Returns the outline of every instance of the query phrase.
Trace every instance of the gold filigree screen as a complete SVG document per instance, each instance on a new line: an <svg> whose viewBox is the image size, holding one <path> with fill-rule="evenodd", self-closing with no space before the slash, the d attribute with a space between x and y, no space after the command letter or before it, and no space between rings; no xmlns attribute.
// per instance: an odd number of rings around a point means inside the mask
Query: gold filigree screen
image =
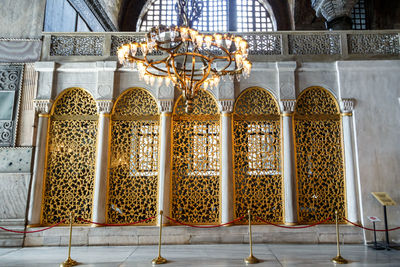
<svg viewBox="0 0 400 267"><path fill-rule="evenodd" d="M247 214L247 210L251 209L253 215L263 218L271 222L283 222L283 209L282 186L281 163L281 134L279 109L277 103L272 95L264 89L255 87L248 89L241 94L237 100L234 108L233 121L234 177L234 216L237 218ZM260 223L257 219L253 218L255 223ZM242 219L242 223L247 222Z"/></svg>
<svg viewBox="0 0 400 267"><path fill-rule="evenodd" d="M65 219L69 222L69 212L73 212L75 216L74 223L81 223L75 218L80 217L89 221L92 216L92 207L95 170L96 141L98 120L97 115L96 103L92 96L84 90L79 88L72 88L65 91L58 99L55 103L50 117L47 147L45 178L41 223L44 225L53 224Z"/></svg>
<svg viewBox="0 0 400 267"><path fill-rule="evenodd" d="M185 114L185 104L182 97L179 98L173 114L173 140L172 163L172 172L171 183L172 187L171 206L172 217L182 222L198 224L215 224L219 222L220 212L220 165L219 161L220 153L220 128L218 110L217 104L211 95L206 91L200 90L194 100L194 110L192 114Z"/></svg>
<svg viewBox="0 0 400 267"><path fill-rule="evenodd" d="M122 94L115 104L112 114L111 131L111 152L109 170L108 197L107 206L107 222L117 224L136 222L157 215L158 170L159 126L159 116L157 104L154 98L146 90L139 88L131 88ZM156 219L148 221L142 224L154 224Z"/></svg>
<svg viewBox="0 0 400 267"><path fill-rule="evenodd" d="M328 223L334 222L334 211L338 210L339 218L343 218L346 214L345 207L345 199L344 176L342 146L342 133L339 109L335 99L328 91L321 87L310 87L303 92L298 98L295 110L294 120L295 130L296 161L297 177L298 219L300 223L313 223L332 217Z"/></svg>

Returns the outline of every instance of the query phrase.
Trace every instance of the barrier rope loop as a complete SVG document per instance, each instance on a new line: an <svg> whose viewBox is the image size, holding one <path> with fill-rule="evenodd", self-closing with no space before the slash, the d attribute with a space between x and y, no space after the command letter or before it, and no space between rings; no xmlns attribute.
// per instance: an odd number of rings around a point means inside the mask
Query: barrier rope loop
<svg viewBox="0 0 400 267"><path fill-rule="evenodd" d="M400 227L398 227L386 230L387 229L383 229L375 230L371 228L368 228L363 226L350 221L346 218L344 218L344 220L353 225L360 228L371 231L384 232L389 231L387 232L392 231L399 230L400 228Z"/></svg>
<svg viewBox="0 0 400 267"><path fill-rule="evenodd" d="M312 227L323 223L331 219L331 217L329 217L321 221L310 225L302 226L285 226L272 223L265 220L257 216L256 217L257 219L263 222L277 227L291 229L302 229Z"/></svg>
<svg viewBox="0 0 400 267"><path fill-rule="evenodd" d="M242 216L232 221L225 223L217 225L202 226L198 225L193 225L181 222L178 221L168 216L163 216L167 218L167 219L173 222L178 224L195 228L215 228L227 225L232 224L236 222L241 220L247 216Z"/></svg>
<svg viewBox="0 0 400 267"><path fill-rule="evenodd" d="M113 224L101 223L90 221L91 220L86 220L82 218L76 218L80 221L93 224L104 226L126 226L133 225L141 223L154 219L157 216L153 216L139 221L138 221L130 223L120 224Z"/></svg>
<svg viewBox="0 0 400 267"><path fill-rule="evenodd" d="M35 233L44 231L52 228L59 225L60 224L65 222L67 220L65 219L55 224L50 226L43 229L32 231L18 231L9 229L2 227L0 227L0 229L4 230L5 231L16 233L22 233L26 234L27 233Z"/></svg>

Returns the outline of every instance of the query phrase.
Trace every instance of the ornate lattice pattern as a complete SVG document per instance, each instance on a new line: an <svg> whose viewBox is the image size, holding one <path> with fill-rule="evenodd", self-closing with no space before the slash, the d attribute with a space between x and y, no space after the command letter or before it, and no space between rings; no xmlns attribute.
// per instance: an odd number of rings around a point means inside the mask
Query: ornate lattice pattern
<svg viewBox="0 0 400 267"><path fill-rule="evenodd" d="M345 207L344 176L340 116L334 98L325 90L318 87L307 89L299 98L296 107L294 120L295 124L296 157L298 204L298 218L300 223L313 223L333 216L335 209L339 214L339 218L344 218L346 214ZM333 217L329 222L335 222Z"/></svg>
<svg viewBox="0 0 400 267"><path fill-rule="evenodd" d="M194 100L194 113L188 116L184 111L184 102L181 96L175 108L173 122L172 185L172 194L171 198L172 216L178 220L183 222L199 224L214 224L219 222L220 206L219 200L220 196L219 159L220 150L219 133L219 116L215 115L218 110L216 103L210 95L201 90ZM186 114L176 116L176 114Z"/></svg>
<svg viewBox="0 0 400 267"><path fill-rule="evenodd" d="M263 34L259 33L261 34L249 34L243 35L243 38L247 40L249 45L249 54L252 55L279 55L282 53L281 50L281 35L279 34Z"/></svg>
<svg viewBox="0 0 400 267"><path fill-rule="evenodd" d="M234 216L237 218L246 214L248 209L252 209L252 214L268 220L272 222L283 222L283 209L281 163L281 151L279 110L276 102L268 92L260 88L250 88L241 94L236 103L234 111L233 129L234 159ZM256 219L255 223L260 223ZM255 117L251 115L259 115Z"/></svg>
<svg viewBox="0 0 400 267"><path fill-rule="evenodd" d="M396 32L392 34L348 34L349 50L349 54L371 54L392 55L396 55L400 54L400 45L399 36Z"/></svg>
<svg viewBox="0 0 400 267"><path fill-rule="evenodd" d="M196 100L193 104L193 110L192 115L209 115L218 114L219 111L215 101L211 95L207 92L203 90L199 90L195 98ZM186 107L185 102L182 97L180 98L176 105L174 112L174 114L181 115L187 115L185 108Z"/></svg>
<svg viewBox="0 0 400 267"><path fill-rule="evenodd" d="M103 56L104 36L63 36L65 35L56 36L52 35L51 37L50 56Z"/></svg>
<svg viewBox="0 0 400 267"><path fill-rule="evenodd" d="M92 208L95 167L97 124L97 120L85 119L85 115L93 115L92 107L95 106L95 102L88 93L81 89L74 88L67 91L55 104L54 114L56 110L62 114L68 113L74 115L62 116L52 116L50 120L50 124L47 150L45 187L43 203L42 217L41 224L53 224L65 219L69 220L69 212L74 212L74 223L82 223L75 218L81 217L90 221L92 214ZM74 100L79 103L71 101Z"/></svg>
<svg viewBox="0 0 400 267"><path fill-rule="evenodd" d="M113 114L117 115L126 116L141 116L158 115L158 108L157 104L155 100L146 90L139 88L130 89L122 95L115 106Z"/></svg>
<svg viewBox="0 0 400 267"><path fill-rule="evenodd" d="M253 87L248 89L241 94L236 103L234 109L234 114L243 115L263 115L270 114L279 115L279 109L277 103L272 96L272 95L265 90L257 87Z"/></svg>
<svg viewBox="0 0 400 267"><path fill-rule="evenodd" d="M159 118L157 104L150 94L143 89L133 88L124 93L117 102L112 117L111 146L111 159L109 171L109 182L107 210L107 221L110 223L125 223L134 222L146 219L157 214L158 167L159 127ZM156 220L154 219L144 224L154 224Z"/></svg>
<svg viewBox="0 0 400 267"><path fill-rule="evenodd" d="M145 37L145 33L136 33L135 35L131 35L127 36L126 35L120 36L112 35L111 38L111 52L110 50L111 56L116 56L118 48L123 44L134 42L141 42ZM136 55L141 56L142 56L142 53L140 49L139 48Z"/></svg>
<svg viewBox="0 0 400 267"><path fill-rule="evenodd" d="M340 36L337 34L329 34L307 35L301 35L296 34L296 35L288 35L289 47L289 54L296 55L335 55L341 53L340 48Z"/></svg>
<svg viewBox="0 0 400 267"><path fill-rule="evenodd" d="M92 115L96 115L97 113L96 103L93 99L91 95L85 91L79 88L71 88L63 93L62 97L58 99L53 112L54 115L69 116Z"/></svg>

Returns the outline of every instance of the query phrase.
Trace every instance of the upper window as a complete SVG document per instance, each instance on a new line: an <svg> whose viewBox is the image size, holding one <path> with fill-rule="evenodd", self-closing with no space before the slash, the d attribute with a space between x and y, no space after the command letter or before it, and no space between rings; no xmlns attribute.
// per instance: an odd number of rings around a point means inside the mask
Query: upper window
<svg viewBox="0 0 400 267"><path fill-rule="evenodd" d="M355 30L365 30L367 29L366 10L365 0L359 0L359 1L354 7L351 13L352 23L352 28Z"/></svg>
<svg viewBox="0 0 400 267"><path fill-rule="evenodd" d="M231 1L223 0L204 0L201 15L198 21L194 22L193 27L200 31L212 32L223 31L238 31L242 32L261 31L272 31L276 29L274 17L266 1L252 0L235 0ZM138 27L139 31L149 31L153 26L164 25L169 26L178 24L178 14L175 8L176 0L155 0L152 4L145 7L138 22Z"/></svg>

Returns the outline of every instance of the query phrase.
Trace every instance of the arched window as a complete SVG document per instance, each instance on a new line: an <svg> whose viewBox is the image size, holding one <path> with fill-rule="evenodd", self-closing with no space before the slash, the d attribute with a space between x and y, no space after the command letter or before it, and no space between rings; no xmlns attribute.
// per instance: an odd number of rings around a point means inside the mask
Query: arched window
<svg viewBox="0 0 400 267"><path fill-rule="evenodd" d="M113 224L134 222L146 219L157 214L158 169L159 127L159 115L157 103L150 93L143 89L139 88L131 88L124 92L116 102L112 112L110 154L109 175L107 209L107 222ZM145 223L146 224L155 224L156 218Z"/></svg>
<svg viewBox="0 0 400 267"><path fill-rule="evenodd" d="M199 31L208 32L215 32L238 31L242 32L261 31L272 31L276 29L276 23L271 9L267 1L263 0L236 0L232 1L224 0L206 0L201 2L203 3L203 7L201 15L198 21L194 23L193 27ZM147 32L154 26L163 25L169 26L178 24L178 15L175 9L176 0L157 0L148 2L143 9L140 17L138 21L137 30ZM186 2L191 2L191 0Z"/></svg>
<svg viewBox="0 0 400 267"><path fill-rule="evenodd" d="M219 161L220 155L220 124L218 109L216 102L210 94L203 90L199 90L194 100L194 111L190 114L185 113L185 102L181 96L178 100L173 112L173 131L172 172L171 183L172 189L171 204L173 217L182 222L201 224L215 224L219 222L220 212L220 165Z"/></svg>
<svg viewBox="0 0 400 267"><path fill-rule="evenodd" d="M281 141L280 118L278 104L272 95L262 88L254 87L245 90L236 101L233 116L233 139L234 161L234 216L237 218L245 215L250 207L254 216L258 216L272 222L283 222L283 208L281 164ZM253 219L256 223L260 221Z"/></svg>
<svg viewBox="0 0 400 267"><path fill-rule="evenodd" d="M334 213L337 209L339 218L344 218L346 214L345 207L344 172L343 166L342 139L341 121L339 109L336 101L332 94L321 87L310 87L303 92L298 98L295 109L294 121L295 129L296 162L297 176L298 210L298 219L299 223L314 223L325 219L331 216L330 222L334 222Z"/></svg>
<svg viewBox="0 0 400 267"><path fill-rule="evenodd" d="M92 218L92 208L95 167L96 141L98 122L96 103L92 96L84 90L79 88L72 88L63 92L55 102L51 112L47 145L46 165L45 174L45 184L41 222L44 225L57 223L64 219L69 219L69 213L74 212L74 223L82 223L76 219L79 217L88 220Z"/></svg>

